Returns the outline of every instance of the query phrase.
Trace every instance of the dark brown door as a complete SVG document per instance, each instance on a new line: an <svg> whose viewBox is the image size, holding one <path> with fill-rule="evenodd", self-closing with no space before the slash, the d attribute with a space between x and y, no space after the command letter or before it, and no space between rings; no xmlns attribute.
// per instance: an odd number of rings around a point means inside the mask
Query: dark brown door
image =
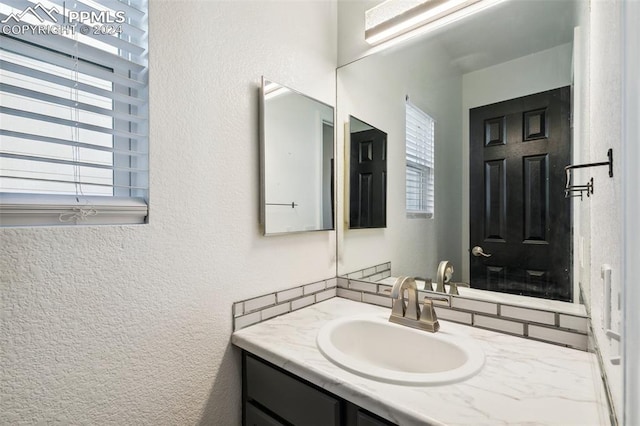
<svg viewBox="0 0 640 426"><path fill-rule="evenodd" d="M357 132L350 133L351 144L350 165L350 215L349 228L380 228L386 227L386 142L387 134L375 128Z"/></svg>
<svg viewBox="0 0 640 426"><path fill-rule="evenodd" d="M570 116L570 87L565 87L477 108L470 109L470 248L480 247L487 257L478 252L470 254L471 287L559 300L572 300L572 286L570 277L571 251L570 201L564 197L564 166L570 164L571 143Z"/></svg>

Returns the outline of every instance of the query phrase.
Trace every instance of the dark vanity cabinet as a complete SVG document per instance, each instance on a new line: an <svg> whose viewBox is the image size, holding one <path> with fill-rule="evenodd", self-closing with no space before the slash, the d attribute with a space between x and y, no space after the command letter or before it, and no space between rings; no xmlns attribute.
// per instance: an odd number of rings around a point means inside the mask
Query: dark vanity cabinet
<svg viewBox="0 0 640 426"><path fill-rule="evenodd" d="M281 425L320 426L388 426L393 424L369 412L273 365L244 351L242 358L243 370L242 374L243 382L243 426L277 426Z"/></svg>

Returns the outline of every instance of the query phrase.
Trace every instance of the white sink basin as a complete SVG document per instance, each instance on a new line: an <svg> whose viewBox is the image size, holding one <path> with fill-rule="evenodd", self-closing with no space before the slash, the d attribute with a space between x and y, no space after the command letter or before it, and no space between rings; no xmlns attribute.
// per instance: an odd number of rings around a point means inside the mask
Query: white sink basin
<svg viewBox="0 0 640 426"><path fill-rule="evenodd" d="M481 348L466 336L458 336L442 330L436 333L431 333L388 322L388 318L380 315L365 315L341 318L331 321L321 328L317 336L317 345L323 355L342 368L365 377L385 382L409 385L432 385L447 384L462 381L476 374L484 364L484 354Z"/></svg>

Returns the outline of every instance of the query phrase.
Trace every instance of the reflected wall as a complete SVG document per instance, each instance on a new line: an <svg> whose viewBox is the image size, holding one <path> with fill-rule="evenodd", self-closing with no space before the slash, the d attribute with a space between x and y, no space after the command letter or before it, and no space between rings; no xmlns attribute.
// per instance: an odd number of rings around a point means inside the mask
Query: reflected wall
<svg viewBox="0 0 640 426"><path fill-rule="evenodd" d="M329 230L334 229L334 187L333 183L334 167L334 109L330 106L272 81L263 79L261 105L261 191L261 212L265 235L310 231Z"/></svg>
<svg viewBox="0 0 640 426"><path fill-rule="evenodd" d="M348 229L348 211L339 208L339 250L338 275L377 264L391 261L393 269L407 275L430 276L434 274L439 260L447 259L459 265L461 261L461 200L462 183L460 111L462 107L462 81L460 73L451 62L442 46L432 43L425 43L413 50L396 50L368 57L338 69L337 81L338 87L337 109L338 151L348 158L348 147L344 146L345 134L344 125L352 115L387 132L387 226L383 229ZM436 156L435 175L436 210L433 218L407 218L405 194L405 119L407 94L414 104L435 119ZM347 175L338 172L340 191L344 191Z"/></svg>

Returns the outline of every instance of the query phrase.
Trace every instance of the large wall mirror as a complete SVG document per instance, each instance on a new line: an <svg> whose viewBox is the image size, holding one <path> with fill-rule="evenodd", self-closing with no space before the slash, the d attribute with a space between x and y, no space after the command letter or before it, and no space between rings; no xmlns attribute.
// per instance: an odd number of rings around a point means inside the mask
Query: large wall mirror
<svg viewBox="0 0 640 426"><path fill-rule="evenodd" d="M588 115L582 100L587 69L583 43L588 1L507 0L483 11L340 67L337 74L337 121L347 123L350 115L368 118L387 133L387 227L383 230L350 230L344 217L339 218L339 276L390 261L392 277L403 275L435 278L439 262L447 259L455 266L453 281L469 283L472 287L459 289L462 296L500 300L501 294L516 297L520 302L582 313L580 293L590 291L579 286L578 250L572 232L580 224L572 223L572 209L579 208L580 201L564 198L563 166L583 159L581 128L572 125ZM435 120L435 209L433 217L411 217L406 210L405 97ZM338 126L339 150L345 140ZM505 151L512 146L518 147L511 153Z"/></svg>
<svg viewBox="0 0 640 426"><path fill-rule="evenodd" d="M266 235L334 229L334 108L323 103L263 77L261 91L261 221Z"/></svg>

